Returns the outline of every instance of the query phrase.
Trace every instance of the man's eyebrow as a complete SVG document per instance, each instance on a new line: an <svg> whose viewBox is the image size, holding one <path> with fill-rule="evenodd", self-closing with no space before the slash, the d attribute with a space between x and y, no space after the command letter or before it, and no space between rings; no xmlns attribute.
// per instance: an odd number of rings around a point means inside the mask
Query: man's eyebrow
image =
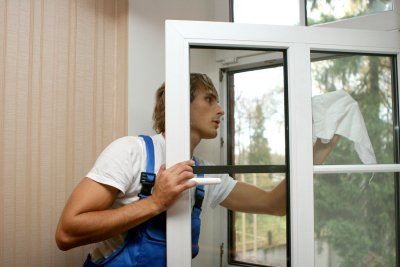
<svg viewBox="0 0 400 267"><path fill-rule="evenodd" d="M214 93L211 92L207 92L206 97L211 97L217 100L218 100L218 96Z"/></svg>

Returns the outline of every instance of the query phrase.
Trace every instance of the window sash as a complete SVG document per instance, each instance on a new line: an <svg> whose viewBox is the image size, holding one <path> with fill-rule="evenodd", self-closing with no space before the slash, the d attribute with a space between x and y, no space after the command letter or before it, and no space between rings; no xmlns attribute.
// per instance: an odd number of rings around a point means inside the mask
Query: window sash
<svg viewBox="0 0 400 267"><path fill-rule="evenodd" d="M310 51L325 51L390 54L399 56L400 50L400 34L396 32L363 31L317 27L254 25L226 23L182 21L166 21L166 106L166 164L168 168L176 163L190 158L189 95L189 47L193 45L200 46L260 48L279 49L285 49L287 53L288 76L289 140L290 161L289 168L290 177L289 181L290 189L290 243L291 266L314 266L314 219L313 178L314 170L312 148L312 131ZM189 192L184 192L181 198L167 211L167 266L191 266L191 213Z"/></svg>

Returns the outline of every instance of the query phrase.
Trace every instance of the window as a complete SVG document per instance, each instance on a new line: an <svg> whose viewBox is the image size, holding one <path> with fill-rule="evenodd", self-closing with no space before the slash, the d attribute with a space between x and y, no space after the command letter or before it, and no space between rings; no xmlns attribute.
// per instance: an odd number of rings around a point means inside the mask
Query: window
<svg viewBox="0 0 400 267"><path fill-rule="evenodd" d="M277 25L304 25L311 26L316 25L320 26L374 30L395 30L400 28L399 14L400 0L364 0L360 1L356 0L297 0L273 1L257 0L230 0L230 19L232 22L245 23L251 23Z"/></svg>
<svg viewBox="0 0 400 267"><path fill-rule="evenodd" d="M228 101L229 105L228 118L228 165L264 165L271 168L270 173L232 173L236 180L256 185L265 190L270 190L287 177L286 172L287 153L286 149L287 123L285 119L285 71L283 65L283 54L281 51L278 65L253 69L240 68L235 71L228 71ZM239 263L250 263L265 266L287 266L287 222L286 217L236 212L229 212L229 260L232 264Z"/></svg>
<svg viewBox="0 0 400 267"><path fill-rule="evenodd" d="M391 163L395 163L395 140L396 112L394 83L393 71L395 62L392 56L376 55L338 54L336 53L331 53L322 58L315 61L311 64L312 83L312 91L314 98L318 98L318 96L333 92L344 92L354 99L354 103L360 111L359 115L363 120L365 124L365 133L360 126L360 134L354 135L347 133L352 140L345 138L341 138L336 148L327 159L326 164L332 165L347 164L362 164L362 156L366 157L375 156L377 164ZM361 124L361 121L355 117L352 122Z"/></svg>
<svg viewBox="0 0 400 267"><path fill-rule="evenodd" d="M335 174L331 181L338 184L338 190L347 190L363 184L371 179L366 173L375 173L370 186L375 189L367 192L377 195L361 195L361 202L355 202L356 192L348 194L349 198L340 200L356 208L361 220L370 220L377 219L374 213L377 209L373 205L383 203L384 207L378 206L378 210L389 210L387 217L388 221L393 220L393 206L397 212L399 204L398 191L399 184L397 175L400 170L398 162L398 141L393 141L393 161L382 160L376 164L353 164L313 165L312 118L312 64L310 55L316 52L324 54L336 52L332 57L323 60L336 60L350 54L362 57L361 62L371 62L378 58L390 63L393 108L398 109L397 94L398 90L397 79L398 75L397 60L400 50L399 37L398 32L363 31L314 27L298 27L202 22L167 22L166 40L167 50L166 65L167 83L166 98L167 166L188 158L190 154L189 133L189 96L188 91L189 71L189 46L203 46L230 49L239 49L285 51L287 58L287 84L288 144L287 149L290 153L288 165L290 210L288 218L290 227L287 242L289 266L320 266L315 257L317 248L315 234L316 229L323 229L320 236L327 237L325 228L319 228L319 223L324 224L324 209L314 209L315 200L321 192L320 181L328 174ZM190 233L190 202L189 195L186 191L173 207L168 211L167 226L168 263L172 266L191 266ZM389 257L388 265L399 261L398 254L393 257L393 241L389 240L384 253L367 239L366 244L371 246L353 253L367 253L367 257L362 257L362 263L380 265L383 257ZM384 112L385 105L381 105L373 123L384 123L389 130L388 112ZM398 110L392 112L393 135L392 140L398 138ZM327 216L347 219L345 210L334 213ZM378 78L379 89L385 89L384 75ZM381 135L382 142L386 144L390 143L389 135ZM237 174L240 166L224 166ZM344 224L337 229L346 231L354 227ZM387 224L388 233L393 233L393 224ZM338 178L343 173L352 173L348 177ZM376 237L381 232L374 232L369 238ZM353 180L352 187L345 183ZM397 226L399 221L397 213L395 221ZM345 262L346 258L341 256L340 261ZM374 201L381 198L389 201ZM375 149L387 149L383 146ZM330 246L335 246L334 242L330 242ZM351 90L358 87L351 85ZM394 251L398 252L398 238L397 247ZM372 229L366 226L362 229ZM373 226L378 226L374 221Z"/></svg>
<svg viewBox="0 0 400 267"><path fill-rule="evenodd" d="M340 0L335 0L331 1L323 0L306 0L307 16L307 25L311 25L329 22L363 15L377 13L392 10L393 8L393 0L378 0L372 1Z"/></svg>
<svg viewBox="0 0 400 267"><path fill-rule="evenodd" d="M347 172L334 172L327 174L314 174L315 247L316 245L315 266L396 266L396 200L398 193L398 173L377 172L373 173ZM394 76L395 58L389 55L342 54L332 53L325 54L318 52L321 59L314 61L311 65L313 95L320 99L339 92L343 94L335 100L330 101L332 109L335 105L343 110L349 107L344 101L350 100L355 109L347 111L337 124L338 128L346 127L353 128L357 127L358 132L343 131L342 136L334 150L325 161L339 171L338 165L382 164L398 163L398 140L396 140L398 125L397 94ZM351 125L346 126L346 114L351 117ZM332 117L331 122L337 119ZM368 147L373 148L368 152Z"/></svg>
<svg viewBox="0 0 400 267"><path fill-rule="evenodd" d="M299 0L284 0L276 1L254 0L231 0L231 21L239 23L267 24L284 25L297 25L300 23L299 12Z"/></svg>

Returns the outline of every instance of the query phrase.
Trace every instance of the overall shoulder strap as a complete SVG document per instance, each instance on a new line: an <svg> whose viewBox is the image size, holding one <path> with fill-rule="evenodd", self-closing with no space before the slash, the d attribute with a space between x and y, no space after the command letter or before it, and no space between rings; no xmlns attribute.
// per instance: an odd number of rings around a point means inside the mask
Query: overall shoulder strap
<svg viewBox="0 0 400 267"><path fill-rule="evenodd" d="M146 135L138 135L144 140L146 148L146 171L141 173L141 176L140 181L142 185L142 188L140 193L139 194L139 198L145 198L151 195L151 191L154 184L156 178L155 169L155 165L154 146L153 141L151 137Z"/></svg>
<svg viewBox="0 0 400 267"><path fill-rule="evenodd" d="M146 172L149 173L155 173L155 169L154 171L155 165L154 146L153 141L151 137L146 135L138 135L144 140L146 147L146 153L147 157L146 166Z"/></svg>
<svg viewBox="0 0 400 267"><path fill-rule="evenodd" d="M195 203L192 209L197 208L201 210L202 205L205 194L205 192L204 185L197 185L195 191ZM196 166L199 166L199 162L197 158L193 157ZM197 174L196 176L199 178L204 178L204 174Z"/></svg>

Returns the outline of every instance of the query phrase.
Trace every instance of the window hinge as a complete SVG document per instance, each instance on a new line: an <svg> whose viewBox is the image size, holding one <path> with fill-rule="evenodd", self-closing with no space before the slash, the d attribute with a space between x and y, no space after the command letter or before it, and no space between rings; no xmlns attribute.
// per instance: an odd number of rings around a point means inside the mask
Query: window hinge
<svg viewBox="0 0 400 267"><path fill-rule="evenodd" d="M224 145L224 140L222 136L220 139L220 147L222 148Z"/></svg>
<svg viewBox="0 0 400 267"><path fill-rule="evenodd" d="M220 248L220 267L223 267L223 261L224 247L224 243L221 243Z"/></svg>
<svg viewBox="0 0 400 267"><path fill-rule="evenodd" d="M222 82L224 77L224 74L225 70L221 69L219 71L219 81Z"/></svg>

